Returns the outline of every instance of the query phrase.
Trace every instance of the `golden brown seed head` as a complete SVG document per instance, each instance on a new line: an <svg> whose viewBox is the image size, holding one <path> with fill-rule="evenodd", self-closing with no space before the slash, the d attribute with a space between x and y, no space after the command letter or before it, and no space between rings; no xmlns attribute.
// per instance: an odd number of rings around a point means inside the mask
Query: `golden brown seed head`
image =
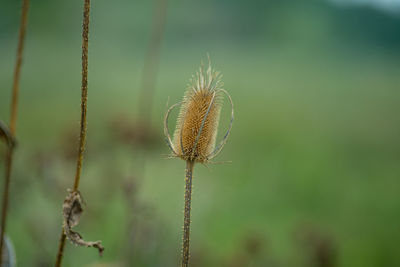
<svg viewBox="0 0 400 267"><path fill-rule="evenodd" d="M178 119L173 141L177 156L185 160L190 160L198 162L206 162L209 155L214 151L220 114L222 103L220 90L222 85L219 74L213 70L210 64L206 72L202 65L199 71L193 79L184 97Z"/></svg>

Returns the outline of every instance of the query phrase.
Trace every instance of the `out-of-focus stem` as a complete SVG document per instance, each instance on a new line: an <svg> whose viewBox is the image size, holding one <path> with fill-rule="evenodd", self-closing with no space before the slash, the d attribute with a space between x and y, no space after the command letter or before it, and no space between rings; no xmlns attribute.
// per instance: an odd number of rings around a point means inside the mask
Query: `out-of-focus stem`
<svg viewBox="0 0 400 267"><path fill-rule="evenodd" d="M159 65L160 51L163 36L165 29L167 10L167 0L156 0L153 16L152 25L152 30L150 39L148 47L146 53L144 61L144 67L142 77L142 82L141 89L139 97L139 114L140 122L148 122L151 115L152 106L153 102L153 97L155 88L158 65Z"/></svg>
<svg viewBox="0 0 400 267"><path fill-rule="evenodd" d="M17 111L18 105L19 86L23 52L26 32L27 23L29 6L29 0L23 0L22 5L22 11L19 32L18 44L15 68L14 70L14 74L12 92L11 113L10 116L10 133L15 140L16 132ZM9 192L10 182L11 178L12 162L13 155L14 145L9 145L7 149L5 173L5 178L3 195L2 206L1 218L0 241L0 264L2 263L3 257L4 236L6 227L7 216L8 212Z"/></svg>
<svg viewBox="0 0 400 267"><path fill-rule="evenodd" d="M0 251L3 251L4 243L4 238L7 215L8 209L9 195L10 179L11 175L12 161L13 147L8 147L7 150L5 165L6 164L5 174L5 178L3 196L2 203L1 224L1 232ZM2 253L0 253L0 263L2 263L3 257Z"/></svg>
<svg viewBox="0 0 400 267"><path fill-rule="evenodd" d="M19 86L21 69L22 64L22 60L26 31L28 15L29 5L29 0L23 0L22 10L21 21L19 32L19 36L17 52L16 63L14 71L13 87L12 94L11 114L10 121L10 130L13 136L15 136L16 132L17 109L18 105Z"/></svg>

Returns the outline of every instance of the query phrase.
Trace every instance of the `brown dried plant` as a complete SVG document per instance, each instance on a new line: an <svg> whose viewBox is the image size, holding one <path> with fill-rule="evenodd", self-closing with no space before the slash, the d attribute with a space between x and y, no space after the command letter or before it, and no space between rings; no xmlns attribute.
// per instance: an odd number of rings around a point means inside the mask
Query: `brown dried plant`
<svg viewBox="0 0 400 267"><path fill-rule="evenodd" d="M69 193L63 204L63 227L66 235L71 241L73 243L80 246L91 247L96 247L99 251L100 255L103 253L104 249L101 244L101 241L93 241L95 242L88 241L84 241L79 233L71 229L79 223L80 217L83 211L83 206L84 202L80 192L77 190L75 191L69 191Z"/></svg>
<svg viewBox="0 0 400 267"><path fill-rule="evenodd" d="M79 191L79 186L86 140L87 116L87 96L88 82L87 78L88 74L88 46L89 30L90 8L90 0L84 0L83 18L82 37L82 62L81 109L80 135L79 140L79 148L76 172L74 182L73 190L70 191L65 200L63 206L63 224L55 266L61 266L66 238L68 237L72 243L79 246L94 247L98 249L100 255L103 253L104 249L101 244L101 241L89 242L83 240L80 234L72 230L72 227L76 226L79 222L80 217L83 210L82 206L83 204L81 193Z"/></svg>
<svg viewBox="0 0 400 267"><path fill-rule="evenodd" d="M4 138L7 144L7 148L5 164L5 179L3 191L2 208L0 225L0 265L3 261L3 254L4 238L8 211L9 191L13 158L13 154L15 146L16 127L18 102L20 77L22 64L22 58L24 47L25 38L28 16L29 4L29 0L23 0L20 26L19 31L18 46L17 51L16 62L14 72L12 91L12 96L10 120L10 128L9 131L5 124L1 123L0 126L0 137Z"/></svg>
<svg viewBox="0 0 400 267"><path fill-rule="evenodd" d="M192 78L191 83L182 101L170 107L166 113L164 120L164 131L167 143L172 152L172 157L178 157L186 161L185 194L184 219L182 253L182 267L187 267L189 264L190 220L193 169L196 162L203 163L207 163L220 153L225 144L230 133L234 117L233 103L229 94L222 87L221 77L219 73L212 69L210 59L209 65L206 71L202 63L198 72ZM216 140L220 114L222 106L222 100L224 93L228 98L231 105L231 120L227 131L224 135L222 141L216 146ZM172 110L179 105L181 105L173 140L171 139L168 128L168 119Z"/></svg>

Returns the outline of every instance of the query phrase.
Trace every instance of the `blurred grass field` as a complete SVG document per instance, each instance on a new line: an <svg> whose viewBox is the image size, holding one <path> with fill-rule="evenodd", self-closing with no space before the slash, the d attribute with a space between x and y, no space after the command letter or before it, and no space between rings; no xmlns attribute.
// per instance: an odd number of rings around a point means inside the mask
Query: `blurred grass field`
<svg viewBox="0 0 400 267"><path fill-rule="evenodd" d="M152 3L94 1L92 6L89 59L88 140L81 187L87 206L78 229L88 241L101 239L106 247L104 257L99 259L96 250L67 245L64 266L102 266L95 263L103 263L107 266L127 266L129 256L137 266L175 266L179 260L183 211L184 161L166 158L169 152L162 135L162 121L168 99L170 104L180 101L189 79L209 53L214 64L224 75L223 80L235 103L235 122L227 145L217 160L226 163L195 167L192 224L192 266L319 266L312 259L325 251L335 266L351 267L400 266L400 212L399 190L400 156L400 55L397 37L379 42L357 35L357 23L364 21L360 17L347 27L354 27L354 35L336 35L336 27L358 12L376 16L375 21L390 38L396 31L386 25L400 25L400 17L382 18L387 16L371 10L341 10L326 3L302 0L303 4L274 4L207 1L203 3L171 1L158 71L151 125L155 136L150 146L139 145L118 131L134 128L145 51L151 22ZM32 1L22 76L18 120L18 147L15 157L8 234L16 247L18 266L53 266L61 224L61 207L67 188L72 187L80 117L80 41L81 5L75 2L49 1ZM12 76L18 24L18 4L5 0L0 52L0 119L8 122ZM193 9L203 16L192 16ZM0 145L1 155L6 147ZM226 109L223 118L228 119Z"/></svg>

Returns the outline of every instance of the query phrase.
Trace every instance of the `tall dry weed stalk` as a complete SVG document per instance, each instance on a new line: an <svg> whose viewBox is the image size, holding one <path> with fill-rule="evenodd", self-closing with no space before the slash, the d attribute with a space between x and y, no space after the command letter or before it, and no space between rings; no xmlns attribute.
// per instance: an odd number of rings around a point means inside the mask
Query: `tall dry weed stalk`
<svg viewBox="0 0 400 267"><path fill-rule="evenodd" d="M82 37L82 68L81 97L81 115L80 126L79 149L75 176L73 188L69 193L64 201L63 208L63 224L55 266L57 267L61 266L66 238L70 239L71 242L78 246L93 247L97 248L101 256L104 248L101 244L101 241L89 242L83 240L80 234L71 229L78 224L81 215L83 211L83 202L81 194L79 190L79 186L86 141L87 119L87 102L88 80L87 81L88 73L88 44L89 32L90 10L90 0L84 0L83 18Z"/></svg>
<svg viewBox="0 0 400 267"><path fill-rule="evenodd" d="M0 125L0 136L4 137L7 143L7 147L5 165L5 179L3 191L2 208L0 225L0 265L3 261L3 257L4 237L8 211L9 191L11 176L13 156L15 145L17 115L19 90L19 86L22 63L22 58L23 54L29 7L29 0L23 0L21 9L22 9L21 19L19 33L17 53L14 74L12 90L12 97L10 119L10 130L3 124Z"/></svg>
<svg viewBox="0 0 400 267"><path fill-rule="evenodd" d="M190 231L190 222L193 170L195 163L207 163L220 153L226 142L231 130L234 116L233 102L229 94L222 87L221 77L219 73L212 69L210 59L207 71L202 64L199 70L193 78L185 95L182 102L176 104L170 107L167 112L164 119L164 131L167 143L174 157L178 157L186 161L184 216L184 220L182 244L182 267L187 267L189 263ZM227 96L230 102L232 110L230 123L227 131L224 135L222 141L216 145L216 140L223 95ZM168 120L171 110L180 105L181 105L173 140L171 139L168 128Z"/></svg>

